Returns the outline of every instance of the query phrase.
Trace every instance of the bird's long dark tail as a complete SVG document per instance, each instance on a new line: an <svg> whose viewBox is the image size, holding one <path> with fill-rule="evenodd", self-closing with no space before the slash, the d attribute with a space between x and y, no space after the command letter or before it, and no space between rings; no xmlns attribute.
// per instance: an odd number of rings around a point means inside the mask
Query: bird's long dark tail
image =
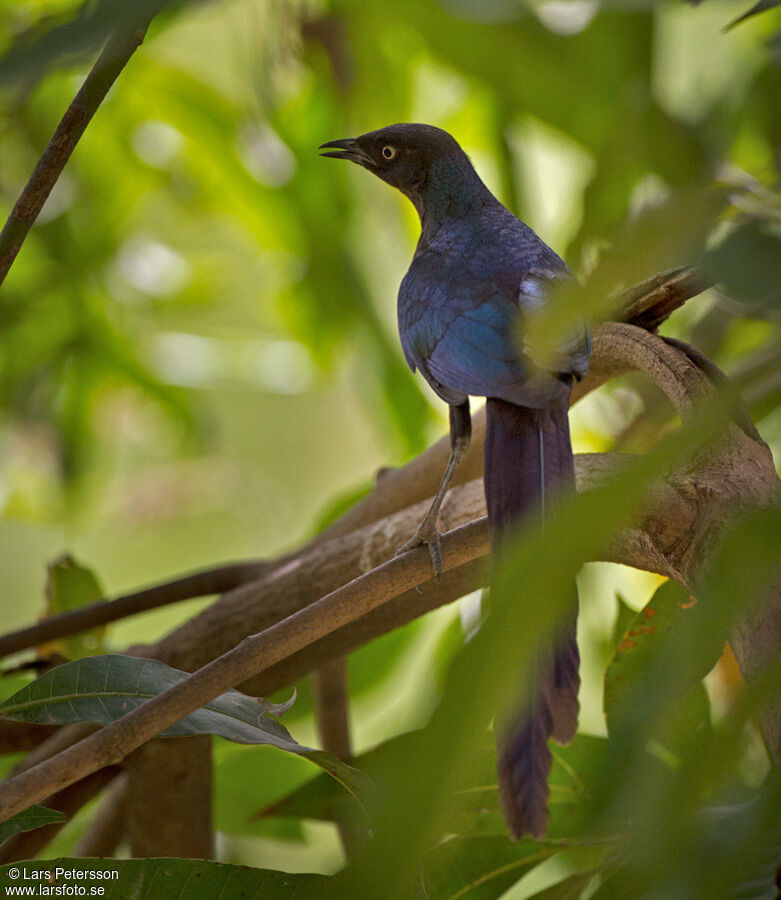
<svg viewBox="0 0 781 900"><path fill-rule="evenodd" d="M573 601L548 640L542 641L532 667L527 674L529 681L524 692L525 702L520 708L497 716L496 730L498 757L499 792L505 818L515 839L527 834L542 838L548 824L548 777L552 760L548 745L549 737L566 744L574 737L578 719L579 657L576 639L577 593L573 585ZM574 489L574 464L570 440L566 404L548 409L531 409L495 399L488 399L485 450L485 489L493 552L497 551L508 532L524 520L543 519L554 495Z"/></svg>

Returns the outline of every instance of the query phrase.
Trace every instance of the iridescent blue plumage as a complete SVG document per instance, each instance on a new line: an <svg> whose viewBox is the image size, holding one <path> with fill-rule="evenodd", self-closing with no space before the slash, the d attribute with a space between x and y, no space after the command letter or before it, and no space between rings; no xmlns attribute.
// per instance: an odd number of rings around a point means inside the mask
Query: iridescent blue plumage
<svg viewBox="0 0 781 900"><path fill-rule="evenodd" d="M468 395L494 396L521 405L543 409L568 395L567 376L583 377L588 365L588 338L585 328L562 351L562 372L552 373L540 368L523 349L523 313L540 306L539 285L570 275L564 262L526 226L493 198L475 190L472 206L461 200L460 216L439 215L440 189L428 187L423 196L423 230L411 266L401 284L398 299L399 330L405 357L414 371L417 367L444 401L459 403Z"/></svg>

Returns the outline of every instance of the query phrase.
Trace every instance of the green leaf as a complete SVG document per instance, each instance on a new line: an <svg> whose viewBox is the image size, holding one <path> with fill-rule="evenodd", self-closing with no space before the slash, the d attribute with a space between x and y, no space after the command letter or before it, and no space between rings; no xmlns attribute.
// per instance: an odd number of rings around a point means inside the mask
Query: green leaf
<svg viewBox="0 0 781 900"><path fill-rule="evenodd" d="M660 205L642 210L638 216L629 219L614 231L612 243L601 255L597 265L582 285L573 279L557 284L550 300L524 322L524 340L538 352L554 354L566 336L578 333L584 320L601 321L612 318L617 310L617 299L623 289L665 269L698 261L703 253L705 242L725 207L726 191L711 187L676 192Z"/></svg>
<svg viewBox="0 0 781 900"><path fill-rule="evenodd" d="M16 834L33 830L43 826L65 821L65 814L37 804L13 816L0 824L0 842L1 842Z"/></svg>
<svg viewBox="0 0 781 900"><path fill-rule="evenodd" d="M75 561L70 555L64 554L53 561L48 567L45 591L48 615L52 616L68 612L98 601L106 595L93 572ZM70 660L90 656L102 651L105 625L55 642L50 646L61 651Z"/></svg>
<svg viewBox="0 0 781 900"><path fill-rule="evenodd" d="M159 661L112 654L78 660L52 669L0 704L0 714L21 721L49 724L66 724L87 721L107 725L170 687L186 679L187 673L174 669ZM232 689L163 731L162 736L181 736L201 734L215 734L237 743L270 745L306 758L326 771L356 795L368 787L360 774L331 754L297 744L282 723L266 715L262 702Z"/></svg>
<svg viewBox="0 0 781 900"><path fill-rule="evenodd" d="M341 897L366 897L379 878L394 882L399 891L405 890L417 873L416 861L421 853L448 832L452 792L460 782L464 765L495 708L519 702L525 668L530 664L540 635L548 633L564 605L570 601L573 581L584 560L601 558L617 529L627 526L640 509L647 486L697 451L723 427L727 412L716 399L703 406L681 429L664 439L650 454L632 459L605 485L563 501L541 528L527 530L507 551L495 574L490 613L478 633L466 644L452 666L444 695L416 750L383 772L385 804L372 821L377 837L374 852L363 857L340 881ZM643 746L625 765L646 763ZM513 677L508 677L508 665L512 666Z"/></svg>
<svg viewBox="0 0 781 900"><path fill-rule="evenodd" d="M609 733L614 735L630 704L642 704L642 697L638 695L637 688L670 631L682 627L683 620L694 615L697 600L675 581L667 581L655 593L644 609L637 613L620 638L613 658L605 671L604 707ZM693 728L698 729L709 718L706 694L705 699L699 690L691 701L686 716L691 720ZM679 695L691 694L700 685L700 680L719 659L721 644L713 646L704 671L695 672L696 682L676 685Z"/></svg>
<svg viewBox="0 0 781 900"><path fill-rule="evenodd" d="M722 239L705 253L704 266L707 274L719 283L725 293L733 299L756 306L777 314L781 308L781 224L752 219L730 229Z"/></svg>
<svg viewBox="0 0 781 900"><path fill-rule="evenodd" d="M624 598L620 593L616 593L616 600L618 609L616 620L613 631L613 646L618 645L627 630L637 615L636 610L629 606Z"/></svg>
<svg viewBox="0 0 781 900"><path fill-rule="evenodd" d="M421 869L421 891L419 896L428 900L454 900L461 897L470 900L493 900L513 885L524 874L556 852L557 846L541 844L530 840L514 843L504 836L483 836L479 837L457 837L440 844L424 854Z"/></svg>
<svg viewBox="0 0 781 900"><path fill-rule="evenodd" d="M168 859L138 859L134 860L60 858L44 861L22 861L0 868L0 878L5 886L15 883L64 887L101 886L106 891L101 895L108 900L199 900L203 898L245 898L251 900L307 900L316 887L329 882L326 876L288 873L198 860ZM14 869L28 874L39 873L34 882L30 877L12 879L8 873ZM91 877L89 873L100 873L97 878Z"/></svg>
<svg viewBox="0 0 781 900"><path fill-rule="evenodd" d="M588 873L573 875L529 897L528 900L579 900L583 891L593 877L593 872Z"/></svg>
<svg viewBox="0 0 781 900"><path fill-rule="evenodd" d="M293 791L311 779L312 770L306 760L290 754L275 752L273 748L262 746L251 747L241 746L217 739L213 746L214 816L214 829L225 834L259 836L290 841L303 841L304 836L300 820L290 817L266 818L260 821L253 818L258 808L269 805ZM361 816L360 808L350 793L339 790L351 799L356 808L356 816ZM323 774L324 781L336 784L330 776Z"/></svg>
<svg viewBox="0 0 781 900"><path fill-rule="evenodd" d="M95 3L83 3L73 16L44 17L42 21L17 37L0 60L0 87L38 79L51 67L73 62L73 58L95 52L110 34L120 30L134 31L145 25L148 20L167 6L173 5L173 0L140 0L133 4L116 3L112 0L99 0Z"/></svg>

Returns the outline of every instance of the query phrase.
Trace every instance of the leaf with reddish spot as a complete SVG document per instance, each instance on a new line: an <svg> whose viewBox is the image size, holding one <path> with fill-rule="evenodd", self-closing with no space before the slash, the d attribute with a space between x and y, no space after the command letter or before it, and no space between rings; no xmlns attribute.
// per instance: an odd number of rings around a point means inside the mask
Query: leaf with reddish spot
<svg viewBox="0 0 781 900"><path fill-rule="evenodd" d="M632 708L638 706L642 700L638 690L642 677L653 664L656 656L671 632L682 625L686 617L693 615L697 602L688 591L675 582L667 581L657 589L650 601L631 621L617 643L615 653L605 672L604 695L604 708L609 732L613 735L621 726L622 718L632 713ZM683 698L674 722L663 738L669 749L675 749L693 736L699 739L710 730L709 704L701 680L685 685L677 685L676 695ZM714 665L719 657L716 653L713 659Z"/></svg>

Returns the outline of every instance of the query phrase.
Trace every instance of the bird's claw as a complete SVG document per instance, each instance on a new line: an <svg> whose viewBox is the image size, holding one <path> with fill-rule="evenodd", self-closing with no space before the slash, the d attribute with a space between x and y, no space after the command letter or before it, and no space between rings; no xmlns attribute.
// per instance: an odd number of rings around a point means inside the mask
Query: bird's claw
<svg viewBox="0 0 781 900"><path fill-rule="evenodd" d="M426 546L429 551L435 582L439 583L442 575L442 556L440 538L440 534L436 528L423 523L416 533L396 552L396 556L421 546ZM419 587L415 589L420 591Z"/></svg>

